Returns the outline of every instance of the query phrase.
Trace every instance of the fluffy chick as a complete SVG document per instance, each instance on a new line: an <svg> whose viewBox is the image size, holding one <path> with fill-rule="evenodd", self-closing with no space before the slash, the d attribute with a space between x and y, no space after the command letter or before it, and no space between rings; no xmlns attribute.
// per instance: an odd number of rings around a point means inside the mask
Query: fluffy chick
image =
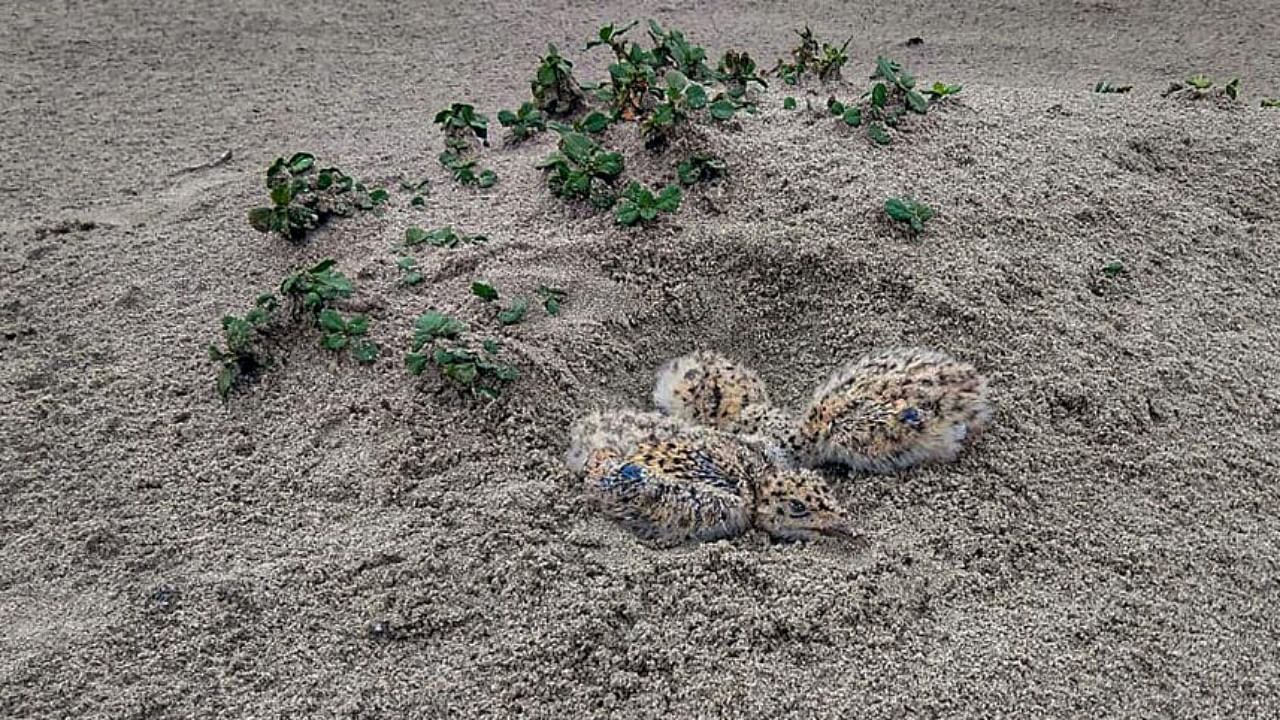
<svg viewBox="0 0 1280 720"><path fill-rule="evenodd" d="M779 471L756 449L729 435L711 434L699 440L672 440L641 444L629 456L620 456L607 449L593 451L585 467L584 487L591 500L607 514L643 538L665 547L689 541L710 541L737 536L754 527L782 540L809 540L824 536L856 538L847 513L837 502L821 477L809 471Z"/></svg>
<svg viewBox="0 0 1280 720"><path fill-rule="evenodd" d="M939 352L915 348L899 348L870 355L837 369L819 389L799 418L793 433L783 442L792 449L801 465L813 466L825 463L839 463L859 471L886 472L926 463L952 461L966 439L973 439L989 420L990 411L986 397L987 383L974 367Z"/></svg>
<svg viewBox="0 0 1280 720"><path fill-rule="evenodd" d="M716 352L702 350L675 358L662 365L658 371L653 398L654 404L662 413L700 424L732 432L741 432L740 424L744 413L750 408L768 406L769 400L765 384L754 371Z"/></svg>

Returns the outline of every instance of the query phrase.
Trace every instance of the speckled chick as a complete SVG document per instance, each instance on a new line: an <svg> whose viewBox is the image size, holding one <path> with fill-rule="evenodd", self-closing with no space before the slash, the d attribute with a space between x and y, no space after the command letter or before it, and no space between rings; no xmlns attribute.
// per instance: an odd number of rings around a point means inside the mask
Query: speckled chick
<svg viewBox="0 0 1280 720"><path fill-rule="evenodd" d="M732 436L715 433L698 440L675 440L641 444L632 454L623 457L603 448L592 453L586 463L584 483L587 496L607 514L643 538L665 547L691 541L710 541L737 536L754 527L783 540L809 540L824 536L857 539L846 512L837 502L821 477L809 471L779 471L756 449Z"/></svg>
<svg viewBox="0 0 1280 720"><path fill-rule="evenodd" d="M742 432L741 422L744 412L750 409L769 406L768 394L764 383L754 371L716 352L700 350L672 359L658 369L653 398L654 404L660 412L692 422L732 432Z"/></svg>
<svg viewBox="0 0 1280 720"><path fill-rule="evenodd" d="M839 368L819 387L809 405L802 411L792 435L783 442L793 448L800 464L810 467L825 463L839 463L854 469L873 472L889 472L921 464L953 461L965 441L976 436L990 418L986 381L974 367L939 352L916 348L899 348L872 354Z"/></svg>

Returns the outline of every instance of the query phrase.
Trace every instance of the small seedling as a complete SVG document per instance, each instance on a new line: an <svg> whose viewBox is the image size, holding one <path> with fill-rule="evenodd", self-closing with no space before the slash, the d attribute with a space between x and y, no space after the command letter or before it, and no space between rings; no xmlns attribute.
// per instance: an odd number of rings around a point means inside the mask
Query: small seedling
<svg viewBox="0 0 1280 720"><path fill-rule="evenodd" d="M598 46L609 46L619 60L627 60L626 42L622 37L626 32L637 25L639 21L634 21L619 29L612 23L600 28L597 34L597 38L588 42L583 49L586 51Z"/></svg>
<svg viewBox="0 0 1280 720"><path fill-rule="evenodd" d="M1199 99L1211 96L1215 84L1212 79L1202 74L1198 74L1180 83L1173 83L1161 96L1166 97L1174 95ZM1234 102L1239 99L1240 82L1239 78L1234 78L1221 88L1218 94L1224 95Z"/></svg>
<svg viewBox="0 0 1280 720"><path fill-rule="evenodd" d="M924 91L929 97L930 102L935 102L944 98L958 93L963 89L963 85L953 84L948 84L940 82L936 82Z"/></svg>
<svg viewBox="0 0 1280 720"><path fill-rule="evenodd" d="M892 140L886 128L897 127L907 113L926 114L932 102L959 92L962 86L936 83L926 91L930 99L915 89L916 79L896 62L883 57L877 57L875 70L871 77L874 82L869 90L862 96L861 105L845 104L832 98L828 103L828 109L850 126L866 125L868 136L876 143L882 145L890 144Z"/></svg>
<svg viewBox="0 0 1280 720"><path fill-rule="evenodd" d="M511 129L512 136L517 142L527 139L537 132L545 131L547 127L545 117L542 112L532 103L525 101L516 112L506 110L500 111L497 116L501 125Z"/></svg>
<svg viewBox="0 0 1280 720"><path fill-rule="evenodd" d="M653 221L659 212L673 213L680 207L681 193L677 185L669 185L662 189L657 195L637 182L632 181L624 191L615 210L615 218L618 225L629 226Z"/></svg>
<svg viewBox="0 0 1280 720"><path fill-rule="evenodd" d="M471 293L485 302L491 302L499 299L499 294L493 286L483 281L474 281L471 285Z"/></svg>
<svg viewBox="0 0 1280 720"><path fill-rule="evenodd" d="M695 153L678 165L677 174L681 184L687 186L721 177L727 172L727 166L723 160L715 156L705 153Z"/></svg>
<svg viewBox="0 0 1280 720"><path fill-rule="evenodd" d="M829 111L833 115L840 117L848 125L854 127L860 126L862 122L862 112L860 108L853 104L846 105L838 100L834 97L829 97L827 106Z"/></svg>
<svg viewBox="0 0 1280 720"><path fill-rule="evenodd" d="M790 96L786 96L783 101L783 108L786 110L795 110L797 106L796 99Z"/></svg>
<svg viewBox="0 0 1280 720"><path fill-rule="evenodd" d="M926 205L908 198L891 198L885 202L884 208L887 215L892 219L899 222L907 223L913 233L923 232L925 223L935 215L933 209Z"/></svg>
<svg viewBox="0 0 1280 720"><path fill-rule="evenodd" d="M1212 87L1213 83L1210 78L1202 74L1198 74L1186 80L1186 85L1199 91L1206 91Z"/></svg>
<svg viewBox="0 0 1280 720"><path fill-rule="evenodd" d="M563 302L567 295L567 291L543 285L539 287L536 292L538 296L542 301L544 309L549 316L558 316Z"/></svg>
<svg viewBox="0 0 1280 720"><path fill-rule="evenodd" d="M1269 98L1261 100L1260 107L1265 108L1276 108L1280 107L1280 99Z"/></svg>
<svg viewBox="0 0 1280 720"><path fill-rule="evenodd" d="M475 185L481 188L490 188L497 182L497 174L492 169L478 169L477 161L466 157L451 149L445 151L438 157L442 166L451 171L454 180L464 185Z"/></svg>
<svg viewBox="0 0 1280 720"><path fill-rule="evenodd" d="M1224 88L1225 94L1233 101L1238 99L1240 82L1239 78L1233 78Z"/></svg>
<svg viewBox="0 0 1280 720"><path fill-rule="evenodd" d="M656 106L641 127L647 147L660 146L673 139L679 130L688 124L692 112L709 106L706 91L701 85L691 82L679 71L671 70L666 75L666 89L663 96L664 100ZM718 120L730 120L741 104L723 95L710 105L712 117Z"/></svg>
<svg viewBox="0 0 1280 720"><path fill-rule="evenodd" d="M334 301L350 297L354 290L352 283L345 275L335 269L336 261L330 258L322 261L309 269L297 271L284 279L280 286L280 294L290 301L293 316L297 317L305 313L315 317Z"/></svg>
<svg viewBox="0 0 1280 720"><path fill-rule="evenodd" d="M1094 88L1094 93L1107 94L1121 94L1130 92L1133 86L1127 85L1116 86L1104 80L1098 82Z"/></svg>
<svg viewBox="0 0 1280 720"><path fill-rule="evenodd" d="M263 294L256 299L254 308L242 317L231 315L223 316L222 323L224 342L223 348L211 344L208 348L209 358L220 366L216 381L217 392L225 401L235 386L244 381L252 380L260 372L273 366L274 361L264 347L267 328L279 306L278 298L270 294Z"/></svg>
<svg viewBox="0 0 1280 720"><path fill-rule="evenodd" d="M487 237L483 235L468 235L459 233L451 226L447 226L428 231L416 226L411 226L405 231L405 247L414 247L425 244L436 247L455 248L463 244L473 244L487 242Z"/></svg>
<svg viewBox="0 0 1280 720"><path fill-rule="evenodd" d="M748 53L730 50L725 53L719 63L717 71L717 78L726 86L726 90L730 97L741 99L746 94L750 83L756 83L762 88L768 88L767 82L758 74L756 64Z"/></svg>
<svg viewBox="0 0 1280 720"><path fill-rule="evenodd" d="M434 123L441 126L447 140L460 141L466 144L472 136L479 139L484 145L488 144L488 117L476 112L472 105L461 103L453 103L450 107L440 111L434 116Z"/></svg>
<svg viewBox="0 0 1280 720"><path fill-rule="evenodd" d="M274 232L290 240L301 240L310 231L332 216L348 217L358 209L371 210L386 202L389 194L381 187L370 191L363 185L337 168L316 169L315 157L311 153L300 152L293 155L287 160L282 157L275 160L266 172L266 183L269 190L272 206L255 208L248 213L249 224L255 229L264 233Z"/></svg>
<svg viewBox="0 0 1280 720"><path fill-rule="evenodd" d="M655 45L653 55L657 58L660 67L670 67L687 77L700 81L713 80L715 76L706 65L706 52L701 46L693 45L686 40L682 32L673 28L665 32L658 23L649 20L649 34Z"/></svg>
<svg viewBox="0 0 1280 720"><path fill-rule="evenodd" d="M402 276L400 280L400 284L406 286L415 286L424 282L424 276L418 266L415 258L407 256L398 259L396 265L402 272Z"/></svg>
<svg viewBox="0 0 1280 720"><path fill-rule="evenodd" d="M1115 278L1123 274L1127 274L1127 271L1124 265L1118 261L1113 261L1102 267L1102 273L1109 278Z"/></svg>
<svg viewBox="0 0 1280 720"><path fill-rule="evenodd" d="M611 207L616 199L611 185L624 171L624 162L621 154L603 150L600 145L586 135L575 132L562 132L559 144L559 150L538 164L538 168L546 170L548 185L554 195L567 199L589 199L595 207L605 208Z"/></svg>
<svg viewBox="0 0 1280 720"><path fill-rule="evenodd" d="M379 345L363 338L367 334L369 323L367 316L360 314L345 318L333 308L323 308L317 317L317 323L323 332L322 344L326 349L333 350L349 349L353 358L362 364L369 364L375 361L379 353Z"/></svg>
<svg viewBox="0 0 1280 720"><path fill-rule="evenodd" d="M406 368L413 376L421 375L430 364L436 365L442 375L473 394L493 399L499 396L502 387L518 378L519 374L515 368L497 361L498 344L491 340L483 341L481 353L473 351L457 341L466 328L461 322L435 311L430 311L417 320L410 351L405 357ZM443 341L456 341L450 344Z"/></svg>
<svg viewBox="0 0 1280 720"><path fill-rule="evenodd" d="M806 73L816 74L821 82L840 81L842 68L848 61L847 48L852 38L847 39L842 45L838 47L825 42L819 43L808 26L797 32L801 39L801 44L792 51L792 62L787 63L780 59L772 71L790 85L797 85Z"/></svg>
<svg viewBox="0 0 1280 720"><path fill-rule="evenodd" d="M521 321L527 312L529 301L525 298L518 298L507 308L502 310L498 315L499 322L504 326L512 325Z"/></svg>
<svg viewBox="0 0 1280 720"><path fill-rule="evenodd" d="M582 105L584 98L582 90L572 74L572 63L560 55L554 45L548 45L548 52L541 60L531 85L531 91L537 108L553 116L563 116L573 113Z"/></svg>

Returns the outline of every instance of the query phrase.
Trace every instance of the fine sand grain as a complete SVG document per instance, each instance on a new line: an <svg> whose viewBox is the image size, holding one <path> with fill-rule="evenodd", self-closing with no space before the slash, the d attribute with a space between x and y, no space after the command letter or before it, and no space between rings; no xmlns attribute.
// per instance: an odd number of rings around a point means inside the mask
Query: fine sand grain
<svg viewBox="0 0 1280 720"><path fill-rule="evenodd" d="M1280 95L1280 18L1269 0L1240 0L1183 10L1152 1L985 3L699 3L685 11L654 3L611 3L577 11L565 3L196 2L11 3L0 11L0 268L0 717L712 718L1278 717L1280 709L1280 170L1280 111L1258 108L1260 97ZM778 400L798 404L839 361L898 343L939 347L990 374L996 410L990 431L954 465L888 476L832 478L871 541L867 548L771 544L761 536L673 550L654 550L590 511L560 461L570 420L594 407L646 406L653 372L664 359L700 346L719 349L757 368ZM827 38L854 35L842 98L854 95L878 51L899 57L923 79L964 83L965 89L884 149L820 113L784 111L779 87L763 96L761 115L696 133L690 143L722 154L733 172L649 230L627 230L549 196L535 163L554 147L551 136L485 151L502 180L489 191L454 186L434 160L442 145L430 115L456 99L490 112L519 104L542 45L555 41L594 79L605 59L579 47L600 23L646 15L677 26L715 53L736 45L771 66L806 21ZM205 353L224 313L241 311L291 269L331 255L356 282L386 355L370 369L322 351L306 333L288 341L287 364L223 406ZM497 404L463 400L431 373L415 382L401 365L415 317L433 307L482 325L493 319L466 288L480 277L514 298L546 283L570 292L560 318L537 311L503 333L504 352L525 374ZM373 183L430 175L425 209L397 190L386 215L335 221L299 247L251 231L244 213L264 197L261 172L274 156L305 148ZM394 247L410 224L487 234L488 245L416 252L428 280L414 290L398 287ZM1160 98L1169 81L1197 72L1243 79L1239 106ZM680 150L648 155L627 126L604 136L646 182L668 181ZM914 240L882 219L884 198L906 193L931 203L940 215ZM1089 92L1102 78L1136 87L1125 96ZM1128 274L1104 279L1099 268L1115 260Z"/></svg>

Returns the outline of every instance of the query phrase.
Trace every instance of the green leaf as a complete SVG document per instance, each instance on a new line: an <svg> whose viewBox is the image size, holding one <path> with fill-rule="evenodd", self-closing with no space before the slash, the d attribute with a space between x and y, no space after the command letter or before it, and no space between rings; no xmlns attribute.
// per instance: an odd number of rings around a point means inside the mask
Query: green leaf
<svg viewBox="0 0 1280 720"><path fill-rule="evenodd" d="M517 323L523 318L526 313L528 305L528 300L524 298L520 298L513 303L511 307L499 313L498 317L501 324L505 326Z"/></svg>
<svg viewBox="0 0 1280 720"><path fill-rule="evenodd" d="M640 214L639 208L632 201L624 201L617 206L615 213L615 218L618 224L625 225L633 225L639 220Z"/></svg>
<svg viewBox="0 0 1280 720"><path fill-rule="evenodd" d="M234 384L237 374L237 372L234 365L225 365L219 372L216 379L216 386L218 394L225 400L228 396Z"/></svg>
<svg viewBox="0 0 1280 720"><path fill-rule="evenodd" d="M272 220L274 216L274 209L265 207L260 207L249 210L248 217L250 225L256 230L263 233L269 232L273 229Z"/></svg>
<svg viewBox="0 0 1280 720"><path fill-rule="evenodd" d="M850 106L845 108L842 118L847 125L856 127L862 124L862 117L861 108Z"/></svg>
<svg viewBox="0 0 1280 720"><path fill-rule="evenodd" d="M714 119L722 121L732 119L737 111L737 107L732 101L725 99L720 99L712 103L709 109L711 114Z"/></svg>
<svg viewBox="0 0 1280 720"><path fill-rule="evenodd" d="M411 200L411 206L417 207L421 207L425 205L425 198L420 195L415 195Z"/></svg>
<svg viewBox="0 0 1280 720"><path fill-rule="evenodd" d="M908 206L902 199L892 198L885 202L885 212L893 219L899 221L909 221L913 214L912 210Z"/></svg>
<svg viewBox="0 0 1280 720"><path fill-rule="evenodd" d="M491 355L496 355L500 349L499 343L492 339L487 339L483 341L482 345L485 351Z"/></svg>
<svg viewBox="0 0 1280 720"><path fill-rule="evenodd" d="M317 319L318 325L324 330L333 333L343 333L346 329L346 323L338 312L329 308L325 308L320 311Z"/></svg>
<svg viewBox="0 0 1280 720"><path fill-rule="evenodd" d="M608 179L616 177L622 173L624 169L624 162L623 157L620 153L614 152L602 153L596 157L593 167L594 173L599 176Z"/></svg>
<svg viewBox="0 0 1280 720"><path fill-rule="evenodd" d="M1224 90L1228 97L1233 100L1238 99L1240 81L1239 78L1235 78L1228 83L1225 87Z"/></svg>
<svg viewBox="0 0 1280 720"><path fill-rule="evenodd" d="M346 335L339 333L331 333L324 336L321 342L325 348L331 350L337 350L341 349L347 345L348 339Z"/></svg>
<svg viewBox="0 0 1280 720"><path fill-rule="evenodd" d="M681 200L681 191L679 187L675 185L668 185L657 195L656 208L666 212L675 212L679 208Z"/></svg>
<svg viewBox="0 0 1280 720"><path fill-rule="evenodd" d="M369 320L367 316L363 314L355 314L347 321L346 328L347 335L356 336L361 336L367 333L369 326Z"/></svg>
<svg viewBox="0 0 1280 720"><path fill-rule="evenodd" d="M878 144L883 145L890 144L891 139L886 130L880 124L874 123L868 126L867 131L872 140Z"/></svg>
<svg viewBox="0 0 1280 720"><path fill-rule="evenodd" d="M386 203L390 197L387 189L378 187L369 192L369 196L371 203L376 206Z"/></svg>
<svg viewBox="0 0 1280 720"><path fill-rule="evenodd" d="M927 113L928 107L928 103L924 96L914 90L908 90L905 95L907 106L913 111L919 114L923 114Z"/></svg>
<svg viewBox="0 0 1280 720"><path fill-rule="evenodd" d="M561 308L560 300L555 297L546 297L543 302L544 309L549 316L558 316Z"/></svg>
<svg viewBox="0 0 1280 720"><path fill-rule="evenodd" d="M873 86L872 90L871 99L872 105L878 108L885 108L888 94L886 85L883 83L878 83Z"/></svg>
<svg viewBox="0 0 1280 720"><path fill-rule="evenodd" d="M1195 89L1203 91L1211 87L1213 83L1211 79L1202 74L1197 74L1191 78L1187 79L1186 83Z"/></svg>
<svg viewBox="0 0 1280 720"><path fill-rule="evenodd" d="M706 90L699 85L691 84L685 92L685 97L689 107L692 109L700 109L705 106L707 102Z"/></svg>
<svg viewBox="0 0 1280 720"><path fill-rule="evenodd" d="M795 97L788 96L783 99L783 108L787 110L795 110L797 106Z"/></svg>
<svg viewBox="0 0 1280 720"><path fill-rule="evenodd" d="M293 193L289 184L285 183L276 186L270 190L270 196L273 203L278 207L285 206L289 204L293 197Z"/></svg>
<svg viewBox="0 0 1280 720"><path fill-rule="evenodd" d="M583 119L581 124L583 129L590 133L599 133L607 129L610 124L610 118L606 115L598 111L594 111L589 114Z"/></svg>
<svg viewBox="0 0 1280 720"><path fill-rule="evenodd" d="M416 335L421 336L427 340L439 337L455 338L466 328L461 322L437 311L431 310L419 317L415 324Z"/></svg>
<svg viewBox="0 0 1280 720"><path fill-rule="evenodd" d="M1114 278L1126 272L1124 265L1118 261L1114 261L1102 267L1102 271L1108 278Z"/></svg>
<svg viewBox="0 0 1280 720"><path fill-rule="evenodd" d="M303 173L312 167L315 159L311 153L300 152L294 154L287 162L288 169L291 174L296 175Z"/></svg>
<svg viewBox="0 0 1280 720"><path fill-rule="evenodd" d="M379 355L380 348L376 343L370 342L363 342L352 347L352 355L359 364L370 364L376 361Z"/></svg>
<svg viewBox="0 0 1280 720"><path fill-rule="evenodd" d="M483 281L474 281L471 286L471 290L474 295L487 302L493 301L498 299L499 295L495 288Z"/></svg>
<svg viewBox="0 0 1280 720"><path fill-rule="evenodd" d="M406 354L405 359L405 364L407 369L410 374L417 376L422 374L429 362L428 357L424 354L415 352Z"/></svg>
<svg viewBox="0 0 1280 720"><path fill-rule="evenodd" d="M504 127L509 127L516 124L518 120L517 116L514 112L507 110L500 110L497 115L500 124Z"/></svg>
<svg viewBox="0 0 1280 720"><path fill-rule="evenodd" d="M415 226L411 226L406 230L405 237L406 246L415 246L427 241L428 237L428 233L422 228Z"/></svg>
<svg viewBox="0 0 1280 720"><path fill-rule="evenodd" d="M479 187L484 188L492 187L497 181L497 174L492 170L486 169L479 174L477 183Z"/></svg>

